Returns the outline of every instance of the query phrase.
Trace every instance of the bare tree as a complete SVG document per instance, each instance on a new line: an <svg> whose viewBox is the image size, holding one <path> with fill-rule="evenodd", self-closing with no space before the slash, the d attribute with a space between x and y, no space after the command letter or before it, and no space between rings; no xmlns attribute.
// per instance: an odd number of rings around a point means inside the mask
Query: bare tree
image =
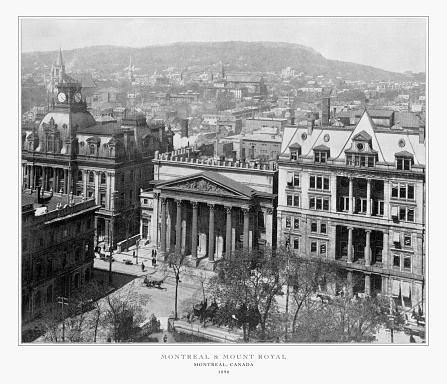
<svg viewBox="0 0 447 384"><path fill-rule="evenodd" d="M123 342L131 340L137 331L139 326L145 319L144 306L147 302L148 298L138 293L135 280L129 284L119 290L112 293L104 298L104 326L109 329L110 338L115 342Z"/></svg>
<svg viewBox="0 0 447 384"><path fill-rule="evenodd" d="M181 276L190 270L190 265L189 261L186 256L187 255L176 253L171 253L167 255L166 262L163 267L167 273L168 268L173 271L175 280L175 299L174 316L177 321L178 318L178 289L179 285Z"/></svg>

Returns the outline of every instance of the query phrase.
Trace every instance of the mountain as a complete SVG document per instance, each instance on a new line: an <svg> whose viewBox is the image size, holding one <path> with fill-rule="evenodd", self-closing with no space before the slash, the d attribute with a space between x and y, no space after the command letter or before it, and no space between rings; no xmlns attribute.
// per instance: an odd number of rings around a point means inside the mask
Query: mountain
<svg viewBox="0 0 447 384"><path fill-rule="evenodd" d="M361 65L348 62L326 59L320 53L309 47L297 44L286 43L229 41L231 42L210 42L204 43L196 42L149 46L141 48L135 48L115 46L95 46L63 51L63 55L67 72L76 71L85 72L92 69L104 74L123 71L128 65L130 55L133 64L137 69L135 74L152 74L155 70L159 71L171 67L178 69L192 67L197 71L214 69L220 71L220 62L224 63L226 71L249 71L266 72L273 71L278 72L286 67L290 67L298 72L303 72L307 75L323 75L331 77L340 76L344 79L357 80L401 80L405 78L404 74L391 72L369 66ZM41 74L48 73L52 63L57 59L58 51L50 52L30 52L22 54L22 73L36 73Z"/></svg>

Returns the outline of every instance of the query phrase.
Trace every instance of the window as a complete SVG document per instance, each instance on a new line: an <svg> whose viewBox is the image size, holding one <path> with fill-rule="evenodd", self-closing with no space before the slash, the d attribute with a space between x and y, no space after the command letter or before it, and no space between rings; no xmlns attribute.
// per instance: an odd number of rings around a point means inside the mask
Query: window
<svg viewBox="0 0 447 384"><path fill-rule="evenodd" d="M310 188L313 189L325 190L329 191L330 189L330 182L329 177L313 175L311 175L310 178Z"/></svg>
<svg viewBox="0 0 447 384"><path fill-rule="evenodd" d="M366 213L367 205L367 199L363 198L357 198L356 201L356 213Z"/></svg>
<svg viewBox="0 0 447 384"><path fill-rule="evenodd" d="M408 158L398 157L396 159L396 169L399 170L403 170L407 171L411 170L412 160L412 158Z"/></svg>
<svg viewBox="0 0 447 384"><path fill-rule="evenodd" d="M341 196L339 199L339 207L340 211L348 211L349 209L349 197L347 196Z"/></svg>
<svg viewBox="0 0 447 384"><path fill-rule="evenodd" d="M311 253L316 253L317 251L317 243L316 241L312 241L311 244Z"/></svg>
<svg viewBox="0 0 447 384"><path fill-rule="evenodd" d="M383 216L384 214L384 201L378 201L374 200L373 203L373 215L378 216Z"/></svg>
<svg viewBox="0 0 447 384"><path fill-rule="evenodd" d="M292 172L288 172L287 175L287 186L288 188L299 187L300 185L300 180L299 173Z"/></svg>
<svg viewBox="0 0 447 384"><path fill-rule="evenodd" d="M103 171L101 174L101 178L100 183L102 184L106 184L106 175Z"/></svg>
<svg viewBox="0 0 447 384"><path fill-rule="evenodd" d="M143 199L143 204L146 205L148 204L148 199Z"/></svg>
<svg viewBox="0 0 447 384"><path fill-rule="evenodd" d="M298 250L299 248L299 240L298 238L294 238L293 243L293 249Z"/></svg>
<svg viewBox="0 0 447 384"><path fill-rule="evenodd" d="M325 255L326 253L326 243L320 243L320 253L321 255Z"/></svg>
<svg viewBox="0 0 447 384"><path fill-rule="evenodd" d="M292 217L288 216L286 218L286 228L291 228L291 218Z"/></svg>
<svg viewBox="0 0 447 384"><path fill-rule="evenodd" d="M404 236L404 246L411 247L412 242L411 239L411 234L405 233Z"/></svg>
<svg viewBox="0 0 447 384"><path fill-rule="evenodd" d="M314 159L315 163L326 163L328 156L327 157L328 153L325 151L315 151L314 155Z"/></svg>
<svg viewBox="0 0 447 384"><path fill-rule="evenodd" d="M329 198L315 197L310 197L309 200L309 208L312 209L320 210L329 211Z"/></svg>
<svg viewBox="0 0 447 384"><path fill-rule="evenodd" d="M316 233L318 232L317 223L318 222L311 222L311 232Z"/></svg>
<svg viewBox="0 0 447 384"><path fill-rule="evenodd" d="M257 224L258 228L264 228L264 213L262 211L258 211L257 214Z"/></svg>
<svg viewBox="0 0 447 384"><path fill-rule="evenodd" d="M89 149L89 153L90 155L94 155L95 153L95 145L91 144L93 145L90 145Z"/></svg>
<svg viewBox="0 0 447 384"><path fill-rule="evenodd" d="M404 269L412 270L411 269L411 257L409 256L405 256L404 259L404 267L403 265Z"/></svg>
<svg viewBox="0 0 447 384"><path fill-rule="evenodd" d="M393 267L401 268L400 267L400 256L398 255L393 255Z"/></svg>
<svg viewBox="0 0 447 384"><path fill-rule="evenodd" d="M295 161L298 159L298 152L297 150L293 150L292 152L291 150L290 156L290 160Z"/></svg>
<svg viewBox="0 0 447 384"><path fill-rule="evenodd" d="M106 196L106 194L105 193L101 193L100 196L100 201L101 207L105 208Z"/></svg>
<svg viewBox="0 0 447 384"><path fill-rule="evenodd" d="M403 207L398 207L399 216L398 217L400 221L403 221L414 222L414 214L415 216L414 210L413 208Z"/></svg>
<svg viewBox="0 0 447 384"><path fill-rule="evenodd" d="M320 228L320 233L325 234L327 233L327 227L326 223L321 223Z"/></svg>
<svg viewBox="0 0 447 384"><path fill-rule="evenodd" d="M415 196L414 191L414 185L409 185L402 183L396 183L392 184L392 190L391 195L393 198L406 199L414 200Z"/></svg>
<svg viewBox="0 0 447 384"><path fill-rule="evenodd" d="M299 207L300 205L300 200L299 195L293 195L287 194L286 196L287 204L288 206L292 206Z"/></svg>
<svg viewBox="0 0 447 384"><path fill-rule="evenodd" d="M299 229L300 223L300 219L298 218L294 218L294 229Z"/></svg>
<svg viewBox="0 0 447 384"><path fill-rule="evenodd" d="M90 171L89 174L89 183L94 183L94 172Z"/></svg>

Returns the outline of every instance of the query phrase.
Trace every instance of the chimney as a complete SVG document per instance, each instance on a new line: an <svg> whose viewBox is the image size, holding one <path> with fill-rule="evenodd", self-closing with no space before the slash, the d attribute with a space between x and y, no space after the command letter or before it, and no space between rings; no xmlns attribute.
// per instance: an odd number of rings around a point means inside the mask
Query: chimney
<svg viewBox="0 0 447 384"><path fill-rule="evenodd" d="M314 116L312 116L307 119L307 131L308 135L312 135L313 130L314 126L315 120Z"/></svg>
<svg viewBox="0 0 447 384"><path fill-rule="evenodd" d="M322 124L323 126L327 126L329 125L330 111L330 98L329 96L325 96L324 98L323 96L322 109Z"/></svg>

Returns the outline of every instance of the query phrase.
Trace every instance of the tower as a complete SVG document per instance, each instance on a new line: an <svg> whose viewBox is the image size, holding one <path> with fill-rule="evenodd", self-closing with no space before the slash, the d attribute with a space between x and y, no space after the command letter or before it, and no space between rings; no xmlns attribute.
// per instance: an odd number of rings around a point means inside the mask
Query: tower
<svg viewBox="0 0 447 384"><path fill-rule="evenodd" d="M54 96L57 92L57 83L58 83L63 80L63 78L65 74L65 66L62 55L61 47L60 46L59 54L57 58L55 64L54 62L51 69L50 80L50 81L48 85L48 92Z"/></svg>
<svg viewBox="0 0 447 384"><path fill-rule="evenodd" d="M132 59L130 55L129 70L129 77L131 84L135 81L135 80L134 76L133 71Z"/></svg>

